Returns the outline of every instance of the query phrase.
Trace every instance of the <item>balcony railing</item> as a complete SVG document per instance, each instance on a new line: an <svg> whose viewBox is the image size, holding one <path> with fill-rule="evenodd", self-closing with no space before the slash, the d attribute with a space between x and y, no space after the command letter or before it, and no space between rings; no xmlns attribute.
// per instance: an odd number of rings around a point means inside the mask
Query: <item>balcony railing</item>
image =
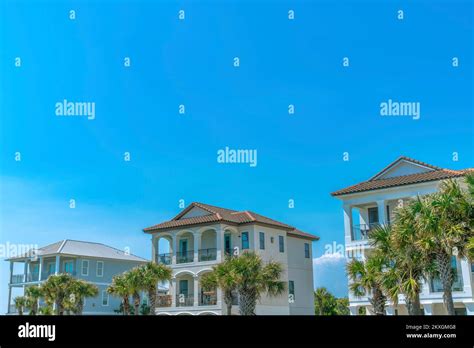
<svg viewBox="0 0 474 348"><path fill-rule="evenodd" d="M205 306L216 305L217 303L217 297L215 293L207 294L206 295L205 293L201 295L201 297L199 305L201 306Z"/></svg>
<svg viewBox="0 0 474 348"><path fill-rule="evenodd" d="M209 248L207 249L200 249L199 252L199 262L208 261L216 260L217 256L217 249L215 248Z"/></svg>
<svg viewBox="0 0 474 348"><path fill-rule="evenodd" d="M369 239L370 231L381 225L378 223L371 223L369 224L365 224L353 225L352 228L352 240L354 241L365 240Z"/></svg>
<svg viewBox="0 0 474 348"><path fill-rule="evenodd" d="M24 281L24 274L14 274L13 276L12 274L11 280L11 284L16 284L25 282Z"/></svg>
<svg viewBox="0 0 474 348"><path fill-rule="evenodd" d="M444 288L440 279L439 278L435 278L430 280L430 290L432 293L439 292L443 292ZM462 276L458 276L455 280L452 287L452 291L463 291L463 285Z"/></svg>
<svg viewBox="0 0 474 348"><path fill-rule="evenodd" d="M182 252L180 252L176 253L176 263L180 264L181 263L189 263L193 262L194 256L194 251L190 250L192 251Z"/></svg>
<svg viewBox="0 0 474 348"><path fill-rule="evenodd" d="M168 265L172 263L172 254L170 253L166 253L164 254L156 254L156 262L159 263L163 264Z"/></svg>
<svg viewBox="0 0 474 348"><path fill-rule="evenodd" d="M176 296L176 306L179 307L187 307L191 306L191 308L194 304L194 295L188 295L180 294Z"/></svg>
<svg viewBox="0 0 474 348"><path fill-rule="evenodd" d="M7 313L18 313L18 311L15 305L10 305L9 308L9 312Z"/></svg>
<svg viewBox="0 0 474 348"><path fill-rule="evenodd" d="M156 307L171 307L172 305L172 296L170 295L159 295L161 296L157 296L156 303Z"/></svg>

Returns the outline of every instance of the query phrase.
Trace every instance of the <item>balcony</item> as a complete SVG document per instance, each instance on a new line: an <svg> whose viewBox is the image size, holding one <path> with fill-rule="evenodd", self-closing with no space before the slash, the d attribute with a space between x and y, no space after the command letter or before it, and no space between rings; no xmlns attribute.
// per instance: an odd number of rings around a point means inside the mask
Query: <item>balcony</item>
<svg viewBox="0 0 474 348"><path fill-rule="evenodd" d="M167 265L170 265L172 262L172 255L171 253L167 253L165 254L156 254L156 262L159 263Z"/></svg>
<svg viewBox="0 0 474 348"><path fill-rule="evenodd" d="M11 284L16 284L23 283L24 281L24 274L15 274L11 276Z"/></svg>
<svg viewBox="0 0 474 348"><path fill-rule="evenodd" d="M156 297L156 307L171 307L172 305L172 296L170 295L161 295Z"/></svg>
<svg viewBox="0 0 474 348"><path fill-rule="evenodd" d="M217 303L217 297L215 292L212 292L208 293L203 293L201 296L199 304L201 306L209 306L216 305Z"/></svg>
<svg viewBox="0 0 474 348"><path fill-rule="evenodd" d="M192 307L194 304L194 295L191 294L191 295L180 294L176 296L176 306L179 307Z"/></svg>
<svg viewBox="0 0 474 348"><path fill-rule="evenodd" d="M208 249L200 249L199 252L199 262L209 261L216 260L217 256L217 249L215 248L210 248Z"/></svg>
<svg viewBox="0 0 474 348"><path fill-rule="evenodd" d="M352 228L352 240L355 241L361 241L368 240L370 235L370 231L379 226L381 225L378 223L371 223L369 224L365 224L353 225Z"/></svg>
<svg viewBox="0 0 474 348"><path fill-rule="evenodd" d="M179 264L185 263L189 263L193 262L194 258L194 251L190 250L192 251L182 252L180 252L176 253L176 263Z"/></svg>
<svg viewBox="0 0 474 348"><path fill-rule="evenodd" d="M430 292L435 293L444 291L444 288L440 279L439 278L435 278L430 280ZM458 276L455 280L452 287L452 291L463 291L463 285L462 276Z"/></svg>

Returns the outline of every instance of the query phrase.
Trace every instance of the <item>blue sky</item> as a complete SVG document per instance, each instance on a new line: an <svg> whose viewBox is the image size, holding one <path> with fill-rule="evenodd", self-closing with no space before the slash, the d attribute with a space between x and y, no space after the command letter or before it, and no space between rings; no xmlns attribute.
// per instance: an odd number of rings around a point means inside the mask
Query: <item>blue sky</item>
<svg viewBox="0 0 474 348"><path fill-rule="evenodd" d="M119 248L130 247L133 254L150 257L151 243L141 229L169 218L179 212L178 200L198 201L238 210L248 209L321 236L321 240L313 245L316 258L322 255L326 244L343 243L343 224L341 203L329 195L332 191L364 180L403 154L439 166L456 169L474 166L473 124L472 3L465 1L177 1L5 1L0 6L0 242L44 245L66 238L102 242ZM346 290L343 261L328 257L316 261L315 281L342 297ZM217 163L217 151L227 147L258 150L258 166ZM389 100L421 103L421 118L380 116L380 103ZM96 118L55 116L55 104L64 100L96 103ZM6 309L7 262L1 262L0 307ZM185 9L185 21L178 20L178 10ZM288 104L295 104L295 115L288 115ZM349 57L350 67L342 67L342 57ZM180 103L186 106L186 115L177 113ZM240 68L233 67L233 57L240 57ZM130 163L123 160L124 151L132 154ZM295 10L295 20L288 20L288 10ZM69 20L69 10L76 10L76 20ZM452 57L459 57L459 67L452 67ZM76 199L76 209L69 209L69 199ZM132 66L125 68L123 58L130 57ZM404 20L396 19L399 9L404 10ZM452 152L459 152L459 162L452 161ZM288 209L288 199L295 199L295 208ZM15 67L15 57L21 57L21 67ZM21 152L21 162L15 161L15 152ZM342 161L347 150L351 160Z"/></svg>

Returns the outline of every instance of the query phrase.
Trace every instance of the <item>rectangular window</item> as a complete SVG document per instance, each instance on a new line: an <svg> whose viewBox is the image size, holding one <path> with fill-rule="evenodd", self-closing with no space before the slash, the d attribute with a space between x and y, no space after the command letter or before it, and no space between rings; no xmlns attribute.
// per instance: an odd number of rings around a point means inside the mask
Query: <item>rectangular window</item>
<svg viewBox="0 0 474 348"><path fill-rule="evenodd" d="M259 232L259 245L261 250L264 250L265 248L265 234L263 232Z"/></svg>
<svg viewBox="0 0 474 348"><path fill-rule="evenodd" d="M290 280L288 285L289 295L289 299L290 301L294 301L295 299L295 294L294 281L292 281Z"/></svg>
<svg viewBox="0 0 474 348"><path fill-rule="evenodd" d="M81 275L84 276L88 276L89 272L89 260L82 260Z"/></svg>
<svg viewBox="0 0 474 348"><path fill-rule="evenodd" d="M97 261L97 265L96 274L97 277L103 277L104 271L104 262L102 261Z"/></svg>
<svg viewBox="0 0 474 348"><path fill-rule="evenodd" d="M304 243L304 246L305 258L310 258L310 248L309 243Z"/></svg>
<svg viewBox="0 0 474 348"><path fill-rule="evenodd" d="M241 239L242 237L242 250L249 249L249 233L247 232L242 232Z"/></svg>
<svg viewBox="0 0 474 348"><path fill-rule="evenodd" d="M64 264L64 272L66 273L73 274L74 269L73 265L73 261L66 261Z"/></svg>
<svg viewBox="0 0 474 348"><path fill-rule="evenodd" d="M109 295L106 290L103 290L102 293L102 306L108 306L109 304Z"/></svg>
<svg viewBox="0 0 474 348"><path fill-rule="evenodd" d="M284 252L284 238L283 236L279 236L279 250L280 252Z"/></svg>
<svg viewBox="0 0 474 348"><path fill-rule="evenodd" d="M48 263L47 270L48 276L54 274L55 272L55 264L53 263Z"/></svg>
<svg viewBox="0 0 474 348"><path fill-rule="evenodd" d="M378 223L379 222L378 209L377 207L370 207L372 208L368 208L368 211L369 225Z"/></svg>

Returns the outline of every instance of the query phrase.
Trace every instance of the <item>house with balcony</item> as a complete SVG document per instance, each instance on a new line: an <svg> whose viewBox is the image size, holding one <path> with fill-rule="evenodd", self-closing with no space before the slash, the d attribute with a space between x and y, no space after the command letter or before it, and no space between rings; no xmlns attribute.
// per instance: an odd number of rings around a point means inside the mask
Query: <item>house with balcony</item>
<svg viewBox="0 0 474 348"><path fill-rule="evenodd" d="M285 294L271 298L263 296L257 304L256 314L280 315L301 314L314 315L312 242L319 240L317 236L303 232L291 226L249 211L237 211L195 202L184 209L172 219L144 229L144 232L151 235L153 261L168 265L174 272L166 294L159 294L157 304L156 313L166 315L188 314L193 315L220 315L226 312L220 288L208 292L201 287L200 280L204 274L211 271L213 266L223 261L226 255L237 255L246 250L251 250L260 255L264 261L274 260L281 263L284 269L283 280L288 284ZM238 314L238 299L236 295L232 312Z"/></svg>
<svg viewBox="0 0 474 348"><path fill-rule="evenodd" d="M8 288L8 305L7 314L13 314L17 312L13 300L17 296L22 296L27 287L40 285L51 275L63 273L68 273L75 277L96 285L99 289L98 297L85 299L83 314L114 314L120 307L121 299L110 296L106 291L107 287L111 284L113 276L124 272L132 268L147 262L147 260L106 245L99 243L71 240L63 240L35 250L30 250L25 254L7 259L10 264L10 274Z"/></svg>
<svg viewBox="0 0 474 348"><path fill-rule="evenodd" d="M468 170L452 170L439 167L406 157L400 157L367 180L352 186L333 192L332 195L342 201L346 257L350 258L355 257L363 260L370 253L371 249L368 240L371 229L381 224L389 224L393 221L395 209L411 198L437 192L442 181L448 179L461 180ZM455 283L453 287L453 295L457 314L474 315L473 284L473 266L468 260L453 256L452 265L457 274ZM439 279L430 279L429 282L424 283L420 298L425 315L446 314L443 304L443 288ZM351 314L358 314L361 307L366 310L367 314L371 313L371 307L367 297L356 297L350 292L349 297ZM400 297L398 306L388 305L387 314L407 314L404 298Z"/></svg>

